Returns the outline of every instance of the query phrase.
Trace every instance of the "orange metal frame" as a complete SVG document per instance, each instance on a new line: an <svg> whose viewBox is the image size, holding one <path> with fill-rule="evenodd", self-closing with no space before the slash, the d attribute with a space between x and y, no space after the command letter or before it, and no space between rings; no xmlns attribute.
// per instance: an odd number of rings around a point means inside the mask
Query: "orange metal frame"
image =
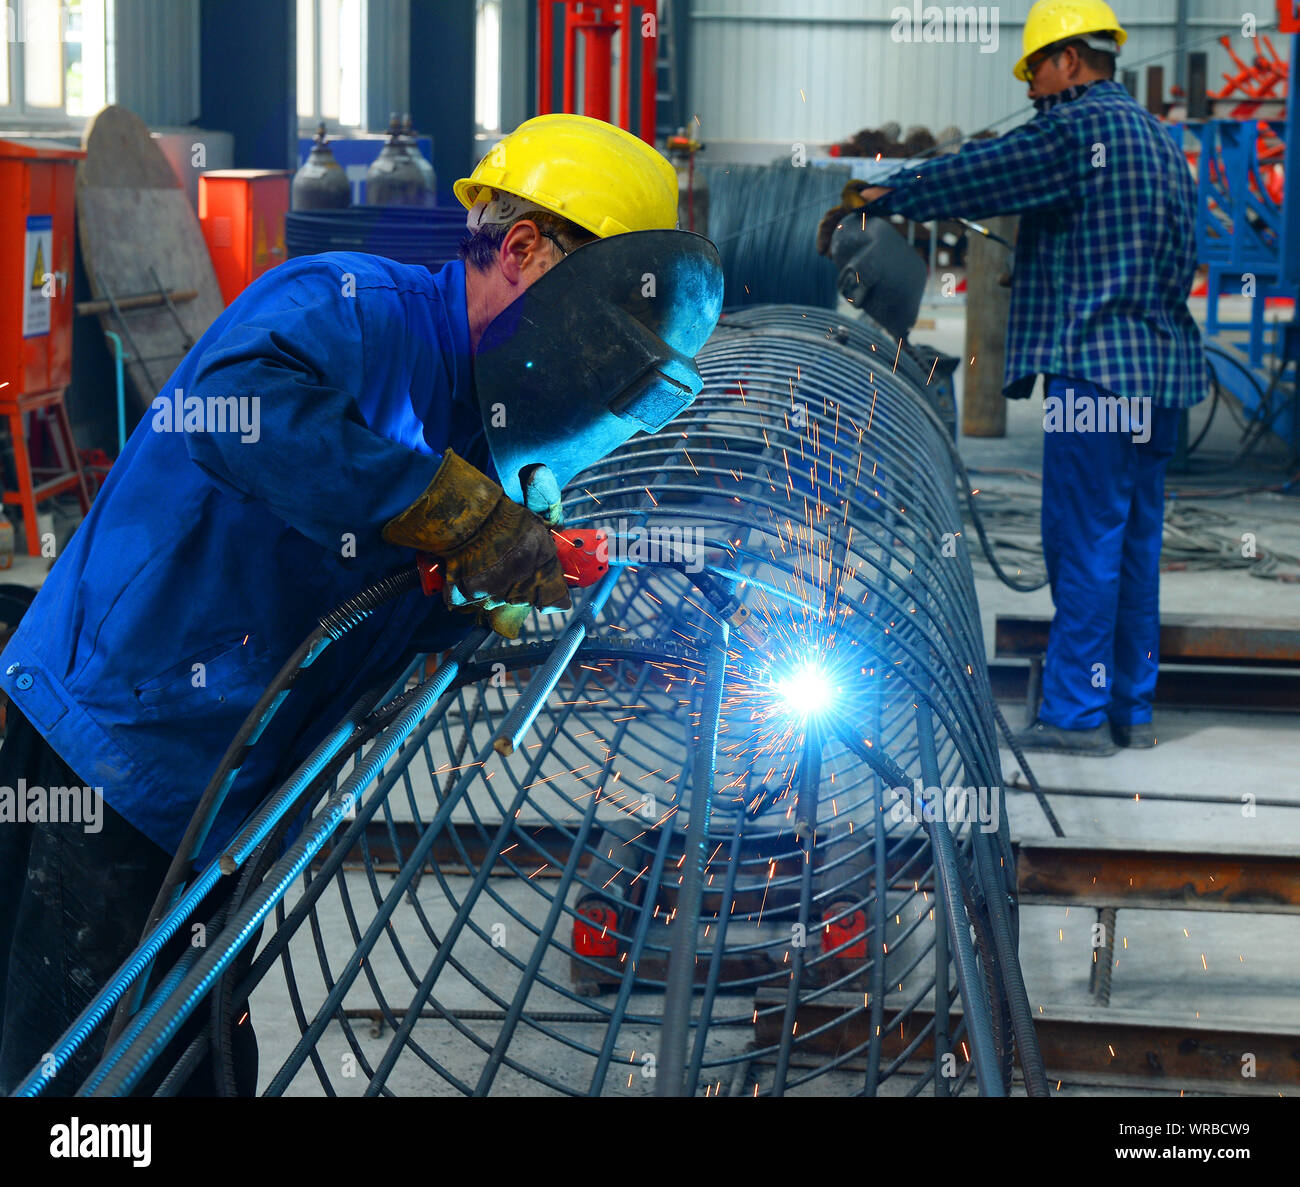
<svg viewBox="0 0 1300 1187"><path fill-rule="evenodd" d="M613 88L618 89L618 126L632 132L631 111L639 107L638 135L650 145L655 142L658 32L655 3L637 4L624 0L538 0L538 114L556 112L553 79L555 60L554 20L557 6L564 9L562 111L577 113L578 59L581 40L583 96L581 114L610 122ZM633 78L631 68L634 28L641 41L640 81ZM613 40L619 36L619 69L615 80L613 65Z"/></svg>

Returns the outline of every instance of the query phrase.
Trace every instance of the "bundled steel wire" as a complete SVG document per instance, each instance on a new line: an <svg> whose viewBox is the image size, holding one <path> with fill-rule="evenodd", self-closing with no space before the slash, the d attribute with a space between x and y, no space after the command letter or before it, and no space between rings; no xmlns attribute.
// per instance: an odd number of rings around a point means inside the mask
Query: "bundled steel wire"
<svg viewBox="0 0 1300 1187"><path fill-rule="evenodd" d="M718 245L723 265L729 306L787 302L834 309L837 302L836 267L814 251L818 224L825 211L839 204L842 188L850 176L847 167L799 167L785 162L771 165L704 165L696 166L709 192L709 237Z"/></svg>
<svg viewBox="0 0 1300 1187"><path fill-rule="evenodd" d="M723 324L697 360L706 385L693 407L660 434L638 438L576 481L564 504L572 533L600 524L612 533L611 570L566 619L540 618L517 645L486 645L481 631L373 714L365 704L344 724L350 741L292 802L316 805L296 840L284 820L267 830L269 804L221 860L241 883L204 949L169 974L84 1087L100 1095L137 1090L155 1064L171 1092L211 1049L221 1090L229 1090L238 1028L274 1012L295 1019L297 1033L261 1035L264 1093L740 1095L1009 1093L1017 1055L1030 1093L1047 1093L1016 953L1015 885L979 618L948 445L921 388L852 324L827 324L796 309Z"/></svg>

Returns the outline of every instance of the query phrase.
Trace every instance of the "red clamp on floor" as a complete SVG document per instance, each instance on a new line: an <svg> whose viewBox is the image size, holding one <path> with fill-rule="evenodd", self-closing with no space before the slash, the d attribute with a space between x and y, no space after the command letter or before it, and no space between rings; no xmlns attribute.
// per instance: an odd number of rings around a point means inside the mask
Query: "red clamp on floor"
<svg viewBox="0 0 1300 1187"><path fill-rule="evenodd" d="M618 917L613 908L603 903L594 902L582 904L578 907L573 929L573 946L577 955L592 957L612 957L617 955L617 937L613 934L617 927Z"/></svg>
<svg viewBox="0 0 1300 1187"><path fill-rule="evenodd" d="M850 959L863 960L867 959L866 924L865 910L860 909L853 910L846 914L842 914L848 904L834 904L824 912L823 941L823 951L838 959Z"/></svg>

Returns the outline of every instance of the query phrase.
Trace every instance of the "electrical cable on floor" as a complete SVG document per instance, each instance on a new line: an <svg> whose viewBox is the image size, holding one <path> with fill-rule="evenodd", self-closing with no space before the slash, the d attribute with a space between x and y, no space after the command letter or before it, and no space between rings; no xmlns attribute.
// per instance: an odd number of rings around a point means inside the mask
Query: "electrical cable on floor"
<svg viewBox="0 0 1300 1187"><path fill-rule="evenodd" d="M1243 537L1232 533L1229 526L1240 521L1231 516L1182 502L1183 492L1169 492L1170 506L1166 509L1161 561L1163 571L1243 570L1257 578L1292 582L1300 580L1300 557L1253 542L1251 554L1243 554ZM1038 553L1040 500L1026 492L999 487L981 489L981 508L977 512L972 499L967 501L978 528L983 528L981 543L992 542L1002 548ZM1299 472L1286 483L1248 488L1188 491L1186 495L1203 499L1232 497L1255 493L1284 493L1300 479ZM1040 476L1027 471L975 469L975 474L1002 473L1036 479ZM995 574L1005 581L1001 568L995 566Z"/></svg>

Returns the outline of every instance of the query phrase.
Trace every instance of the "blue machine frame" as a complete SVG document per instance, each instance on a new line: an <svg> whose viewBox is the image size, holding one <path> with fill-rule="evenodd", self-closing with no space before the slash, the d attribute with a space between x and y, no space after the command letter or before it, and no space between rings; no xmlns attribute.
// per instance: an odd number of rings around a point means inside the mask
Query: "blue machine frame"
<svg viewBox="0 0 1300 1187"><path fill-rule="evenodd" d="M1267 300L1273 296L1295 300L1300 293L1300 171L1286 170L1282 203L1275 202L1268 193L1258 153L1258 120L1213 119L1185 125L1199 140L1197 235L1198 257L1209 266L1205 332L1207 361L1217 382L1239 402L1248 421L1264 424L1300 455L1300 418L1296 411L1295 384L1281 384L1287 366L1300 360L1300 323L1293 312L1290 322L1266 321ZM1300 143L1296 125L1300 118L1300 104L1288 102L1285 120L1264 120L1284 141L1289 159L1291 145ZM1251 297L1251 313L1246 321L1225 321L1219 316L1218 299L1227 292ZM1296 50L1300 35L1292 35L1290 61L1300 62Z"/></svg>

